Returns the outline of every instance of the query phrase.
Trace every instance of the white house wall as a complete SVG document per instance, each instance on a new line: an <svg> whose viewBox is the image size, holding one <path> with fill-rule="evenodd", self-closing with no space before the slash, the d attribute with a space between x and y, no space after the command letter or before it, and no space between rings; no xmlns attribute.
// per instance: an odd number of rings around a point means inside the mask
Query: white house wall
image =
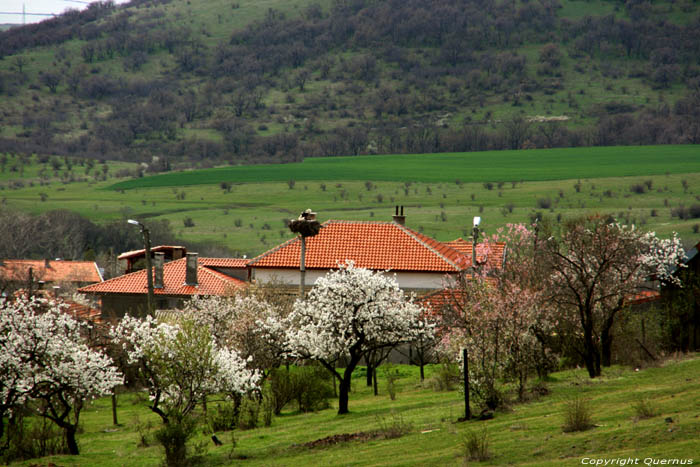
<svg viewBox="0 0 700 467"><path fill-rule="evenodd" d="M446 276L446 273L397 272L396 274L390 271L386 274L395 275L401 289L438 289L443 287ZM271 282L289 285L299 285L300 273L298 270L267 268L252 268L253 279L260 283L267 283ZM305 282L307 286L313 285L319 277L325 276L328 270L307 270Z"/></svg>

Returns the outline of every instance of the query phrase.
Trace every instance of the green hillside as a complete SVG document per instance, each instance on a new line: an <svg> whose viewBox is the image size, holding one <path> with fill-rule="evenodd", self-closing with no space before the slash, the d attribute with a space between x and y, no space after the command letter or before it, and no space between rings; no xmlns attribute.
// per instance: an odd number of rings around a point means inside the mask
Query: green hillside
<svg viewBox="0 0 700 467"><path fill-rule="evenodd" d="M431 388L430 379L440 371L438 365L428 366L426 384L420 384L417 367L397 366L396 400L389 400L382 366L378 374L379 395L375 396L365 384L364 367L356 372L348 415L338 416L333 408L311 413L300 413L291 407L272 419L271 426L231 432L216 432L223 445L214 447L210 439L211 433L202 425L192 443L202 445L201 463L213 466L239 464L260 466L281 465L476 465L581 466L582 460L639 459L637 465L662 465L661 460L683 460L697 463L700 444L697 434L700 430L700 391L697 383L700 370L700 359L695 355L690 358L636 371L630 368L614 367L605 370L603 377L589 380L582 369L553 373L546 384L549 394L540 396L533 392L531 401L497 412L493 420L455 423L463 413L463 402L458 391L437 391ZM15 465L101 465L105 467L128 465L151 466L162 465L162 449L152 437L160 421L146 409L143 395L132 393L119 396L119 427L112 426L110 398L103 398L86 405L81 414L80 456L61 455L29 460ZM562 429L567 404L576 397L589 403L594 428L585 431L565 433ZM382 430L393 429L403 435L392 439L359 439L347 442L329 442L313 447L306 444L334 435ZM469 432L485 435L488 441L489 459L479 462L466 460L464 442ZM650 418L640 417L637 407L643 402L654 412ZM208 411L216 411L215 402L210 402Z"/></svg>
<svg viewBox="0 0 700 467"><path fill-rule="evenodd" d="M0 151L64 155L145 162L155 171L182 166L301 161L312 156L449 152L546 147L700 142L698 79L700 72L700 5L691 1L624 2L620 0L547 0L523 2L432 1L241 0L233 3L222 0L135 0L121 7L97 2L79 14L75 12L38 24L0 32Z"/></svg>
<svg viewBox="0 0 700 467"><path fill-rule="evenodd" d="M228 247L231 254L256 255L292 237L284 222L308 207L318 212L320 221L334 219L390 221L396 205L406 206L407 226L443 241L469 236L472 216L480 215L487 235L507 223L529 222L542 215L555 223L592 212L609 214L626 223L667 236L677 231L688 245L697 243L700 230L700 172L697 146L591 148L343 158L313 158L297 164L227 167L124 179L113 177L125 174L132 176L140 169L134 164L99 164L89 169L89 164L50 159L41 164L35 156L19 166L19 157L7 157L6 170L0 173L0 195L2 207L37 214L65 208L103 225L135 217L150 225L165 220L180 243ZM155 236L154 243L173 241L172 236Z"/></svg>

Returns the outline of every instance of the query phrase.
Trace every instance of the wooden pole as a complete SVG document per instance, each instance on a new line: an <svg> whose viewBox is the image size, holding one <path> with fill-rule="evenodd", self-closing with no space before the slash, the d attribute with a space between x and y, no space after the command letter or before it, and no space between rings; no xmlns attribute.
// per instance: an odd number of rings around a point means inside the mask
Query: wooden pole
<svg viewBox="0 0 700 467"><path fill-rule="evenodd" d="M471 416L469 398L469 384L468 361L468 352L465 347L462 352L463 361L464 381L464 391L465 413L465 420L470 420Z"/></svg>
<svg viewBox="0 0 700 467"><path fill-rule="evenodd" d="M117 412L117 407L116 388L111 395L112 407L112 411L113 425L118 425Z"/></svg>
<svg viewBox="0 0 700 467"><path fill-rule="evenodd" d="M305 266L305 262L306 246L305 237L301 234L301 245L300 268L300 283L299 294L300 298L304 298L305 288L305 272L306 274Z"/></svg>

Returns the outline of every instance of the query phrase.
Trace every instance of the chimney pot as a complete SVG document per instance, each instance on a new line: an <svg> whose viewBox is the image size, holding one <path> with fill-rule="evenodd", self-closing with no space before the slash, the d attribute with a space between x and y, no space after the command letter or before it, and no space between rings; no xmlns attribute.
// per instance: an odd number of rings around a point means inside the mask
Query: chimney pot
<svg viewBox="0 0 700 467"><path fill-rule="evenodd" d="M188 252L186 255L186 276L185 285L196 286L198 285L197 271L198 265L198 253L193 252L193 253Z"/></svg>
<svg viewBox="0 0 700 467"><path fill-rule="evenodd" d="M393 222L400 225L405 225L405 217L403 211L403 206L400 207L400 215L399 212L399 206L396 206L396 213L393 217Z"/></svg>
<svg viewBox="0 0 700 467"><path fill-rule="evenodd" d="M154 288L159 289L164 288L164 274L163 270L164 266L164 262L165 252L155 252L154 257L154 271L155 269L154 278Z"/></svg>

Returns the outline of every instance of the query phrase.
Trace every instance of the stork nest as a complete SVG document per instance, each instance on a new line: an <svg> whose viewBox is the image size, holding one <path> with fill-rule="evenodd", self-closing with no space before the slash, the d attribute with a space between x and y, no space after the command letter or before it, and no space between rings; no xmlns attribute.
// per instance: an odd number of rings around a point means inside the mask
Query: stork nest
<svg viewBox="0 0 700 467"><path fill-rule="evenodd" d="M293 233L297 233L304 237L311 237L316 235L320 232L321 225L318 221L314 220L309 221L304 219L294 219L289 221L289 228Z"/></svg>

